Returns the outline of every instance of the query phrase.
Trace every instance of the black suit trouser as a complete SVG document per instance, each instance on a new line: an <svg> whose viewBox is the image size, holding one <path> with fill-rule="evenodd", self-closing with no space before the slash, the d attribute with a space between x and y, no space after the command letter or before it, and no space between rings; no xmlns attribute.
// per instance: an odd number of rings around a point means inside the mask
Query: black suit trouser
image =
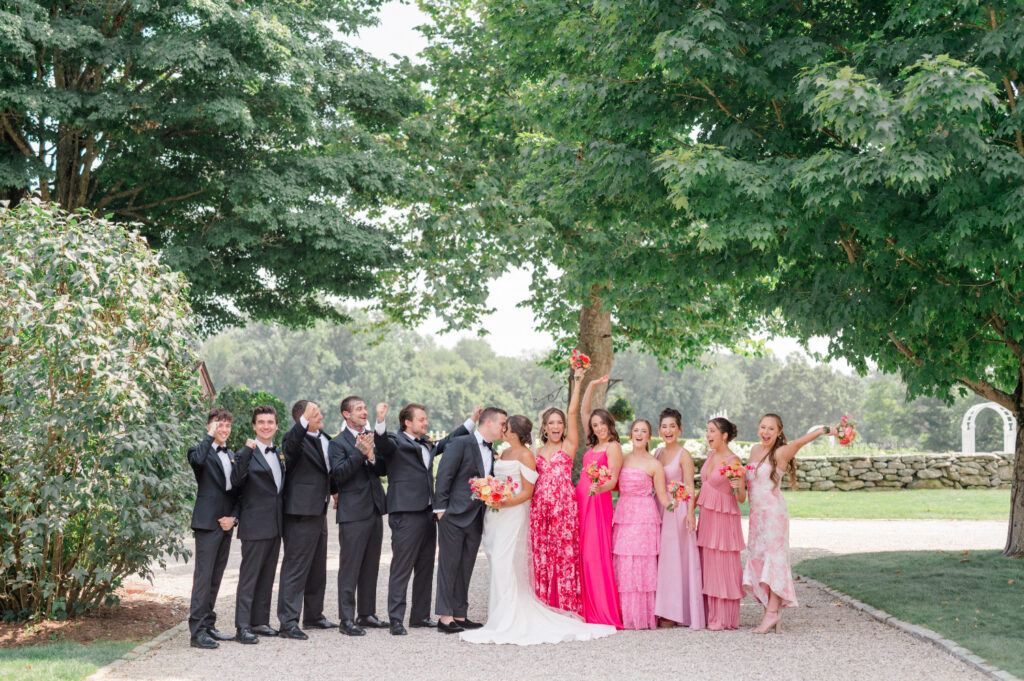
<svg viewBox="0 0 1024 681"><path fill-rule="evenodd" d="M237 629L249 628L269 624L273 585L280 553L281 540L279 536L271 539L253 540L242 540L241 559L236 597L235 625Z"/></svg>
<svg viewBox="0 0 1024 681"><path fill-rule="evenodd" d="M285 515L283 525L283 545L284 551L279 584L277 613L282 629L297 625L301 613L304 625L322 619L326 582L327 530L325 505L325 513L317 516Z"/></svg>
<svg viewBox="0 0 1024 681"><path fill-rule="evenodd" d="M460 619L467 617L469 585L482 537L483 514L478 511L475 517L467 526L462 527L450 520L446 513L438 522L438 574L435 613L440 616L452 616Z"/></svg>
<svg viewBox="0 0 1024 681"><path fill-rule="evenodd" d="M432 512L428 509L420 511L390 513L388 517L392 543L392 559L390 571L388 595L388 619L403 621L406 609L406 596L411 575L413 580L410 622L422 621L429 618L436 545L436 525Z"/></svg>
<svg viewBox="0 0 1024 681"><path fill-rule="evenodd" d="M375 514L370 519L339 523L339 543L340 547L338 577L339 617L343 622L354 619L353 615L357 612L359 617L376 615L376 594L383 534L383 525L381 516ZM358 598L358 608L356 608L356 598Z"/></svg>
<svg viewBox="0 0 1024 681"><path fill-rule="evenodd" d="M218 530L194 530L195 544L195 555L193 585L191 596L189 623L190 634L193 638L201 631L215 627L216 615L214 611L218 593L230 551L233 530Z"/></svg>

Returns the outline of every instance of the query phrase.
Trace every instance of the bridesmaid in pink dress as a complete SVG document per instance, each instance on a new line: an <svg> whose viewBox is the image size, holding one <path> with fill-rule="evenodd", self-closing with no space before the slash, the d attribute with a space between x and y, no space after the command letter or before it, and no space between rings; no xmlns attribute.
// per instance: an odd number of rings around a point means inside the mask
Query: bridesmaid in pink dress
<svg viewBox="0 0 1024 681"><path fill-rule="evenodd" d="M779 415L769 413L762 417L758 430L760 442L752 447L748 463L747 483L750 497L748 557L743 576L743 589L757 599L765 609L761 624L755 629L755 633L763 634L774 628L778 633L780 621L779 608L795 607L797 602L789 558L789 522L787 506L780 490L781 470L786 470L794 490L796 480L795 457L800 448L831 430L826 427L818 427L792 442L787 441Z"/></svg>
<svg viewBox="0 0 1024 681"><path fill-rule="evenodd" d="M583 616L583 606L580 575L579 518L571 476L578 440L578 426L579 390L585 370L577 369L574 373L567 428L565 415L560 409L553 407L546 410L542 416L540 436L544 444L536 451L536 464L539 477L535 485L530 512L530 536L534 589L539 600L549 606Z"/></svg>
<svg viewBox="0 0 1024 681"><path fill-rule="evenodd" d="M588 443L590 447L583 457L583 472L576 487L576 493L580 523L580 543L584 616L588 623L610 624L623 629L618 594L613 571L612 550L612 506L611 491L617 486L619 471L622 465L622 453L613 417L605 409L589 410L591 389L595 384L606 383L609 377L605 376L589 384L583 399L582 414L588 427ZM600 486L593 482L585 471L591 463L609 467L612 476L610 481Z"/></svg>
<svg viewBox="0 0 1024 681"><path fill-rule="evenodd" d="M662 626L682 625L697 630L705 628L705 619L699 549L697 545L694 489L694 464L689 452L678 443L682 416L678 410L667 408L660 415L659 433L666 443L655 451L655 456L664 467L666 480L682 482L692 495L686 504L664 514L662 526L655 614L660 618Z"/></svg>
<svg viewBox="0 0 1024 681"><path fill-rule="evenodd" d="M667 494L664 468L649 452L651 424L640 418L631 425L632 452L625 456L619 478L619 498L614 512L612 538L614 572L620 600L624 629L656 629L655 601L658 579L658 560L661 531L660 509L654 499L655 495L663 508L671 510L672 503Z"/></svg>
<svg viewBox="0 0 1024 681"><path fill-rule="evenodd" d="M738 629L741 599L743 595L741 553L744 544L738 503L746 499L745 481L743 475L730 479L718 472L722 465L741 462L738 456L729 449L728 445L737 435L736 426L726 419L718 416L707 423L706 436L710 453L701 470L702 485L696 502L701 508L697 533L697 542L700 552L707 625L708 630Z"/></svg>

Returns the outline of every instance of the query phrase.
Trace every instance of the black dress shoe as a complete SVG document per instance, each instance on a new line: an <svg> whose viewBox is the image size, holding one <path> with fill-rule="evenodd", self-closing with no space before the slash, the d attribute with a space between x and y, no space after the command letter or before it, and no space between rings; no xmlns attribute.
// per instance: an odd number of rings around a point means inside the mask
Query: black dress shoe
<svg viewBox="0 0 1024 681"><path fill-rule="evenodd" d="M339 631L342 634L350 636L362 636L366 633L363 629L356 625L356 623L351 620L345 620L340 624Z"/></svg>
<svg viewBox="0 0 1024 681"><path fill-rule="evenodd" d="M242 644L256 644L260 641L251 628L241 628L237 630L235 638L236 641Z"/></svg>
<svg viewBox="0 0 1024 681"><path fill-rule="evenodd" d="M218 648L219 644L209 636L209 634L204 630L197 633L197 635L190 638L190 646L195 648L212 649Z"/></svg>
<svg viewBox="0 0 1024 681"><path fill-rule="evenodd" d="M211 638L217 641L229 641L234 640L234 636L225 634L219 631L215 628L211 627L206 630Z"/></svg>
<svg viewBox="0 0 1024 681"><path fill-rule="evenodd" d="M308 636L296 626L294 625L288 627L284 627L279 631L279 635L284 638L287 638L299 640L307 640Z"/></svg>
<svg viewBox="0 0 1024 681"><path fill-rule="evenodd" d="M458 623L453 620L449 625L439 621L437 625L437 630L442 633L449 634L458 633L466 630Z"/></svg>
<svg viewBox="0 0 1024 681"><path fill-rule="evenodd" d="M304 623L305 628L328 629L335 628L339 625L330 621L325 617L321 617L320 619L310 623Z"/></svg>
<svg viewBox="0 0 1024 681"><path fill-rule="evenodd" d="M403 625L401 621L397 619L392 619L390 622L390 633L393 635L407 635L407 632Z"/></svg>
<svg viewBox="0 0 1024 681"><path fill-rule="evenodd" d="M370 615L366 616L357 617L356 624L359 626L365 628L389 628L388 624L381 621L374 615Z"/></svg>
<svg viewBox="0 0 1024 681"><path fill-rule="evenodd" d="M253 633L257 634L259 636L274 637L278 636L278 631L266 624L262 624L264 625L259 625L252 628Z"/></svg>
<svg viewBox="0 0 1024 681"><path fill-rule="evenodd" d="M474 629L478 629L484 626L482 623L478 623L468 619L460 620L454 620L455 624L456 624L467 630Z"/></svg>
<svg viewBox="0 0 1024 681"><path fill-rule="evenodd" d="M417 628L436 628L438 623L428 617L422 620L410 622L410 627Z"/></svg>

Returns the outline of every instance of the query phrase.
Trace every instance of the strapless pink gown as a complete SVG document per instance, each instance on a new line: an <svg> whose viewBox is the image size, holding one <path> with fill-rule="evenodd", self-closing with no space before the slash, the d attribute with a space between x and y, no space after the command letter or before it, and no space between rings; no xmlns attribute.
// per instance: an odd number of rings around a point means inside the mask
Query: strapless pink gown
<svg viewBox="0 0 1024 681"><path fill-rule="evenodd" d="M583 615L580 572L579 529L579 516L571 478L573 457L559 450L548 460L541 456L536 457L537 471L539 475L530 504L530 535L534 588L539 600L549 606Z"/></svg>
<svg viewBox="0 0 1024 681"><path fill-rule="evenodd" d="M658 578L658 559L661 530L661 521L658 504L652 496L653 488L652 478L644 471L633 468L623 468L620 472L618 485L620 494L614 513L612 543L614 559L614 571L621 605L623 626L627 629L656 629L655 600Z"/></svg>
<svg viewBox="0 0 1024 681"><path fill-rule="evenodd" d="M700 559L696 532L689 529L686 524L687 509L685 503L673 511L664 513L662 518L661 549L658 564L658 582L655 609L656 616L687 626L692 629L704 629L705 617ZM673 462L665 467L666 481L682 481L683 473L679 458L683 454L681 449Z"/></svg>
<svg viewBox="0 0 1024 681"><path fill-rule="evenodd" d="M739 506L727 478L710 467L710 456L701 469L702 486L696 502L701 506L696 540L700 550L707 628L714 630L739 628L740 600L743 598L741 552L744 547ZM739 461L737 456L726 462Z"/></svg>
<svg viewBox="0 0 1024 681"><path fill-rule="evenodd" d="M588 493L592 481L585 471L590 464L607 465L607 454L589 449L583 457L583 472L576 487L580 526L580 545L582 580L582 590L585 620L589 623L608 624L623 628L620 612L618 594L613 571L611 531L613 514L611 492L603 492L590 497Z"/></svg>

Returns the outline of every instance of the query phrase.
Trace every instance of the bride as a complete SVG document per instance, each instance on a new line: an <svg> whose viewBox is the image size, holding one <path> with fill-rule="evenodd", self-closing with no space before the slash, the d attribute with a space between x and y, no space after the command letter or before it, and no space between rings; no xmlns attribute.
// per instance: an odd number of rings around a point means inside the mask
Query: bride
<svg viewBox="0 0 1024 681"><path fill-rule="evenodd" d="M460 633L461 639L473 643L490 643L526 645L595 639L613 634L616 630L612 625L587 624L578 618L544 605L536 598L528 570L528 551L529 503L537 477L535 458L528 446L532 441L532 422L524 416L515 415L508 419L504 440L510 445L494 463L493 476L510 478L520 485L517 494L509 500L501 503L499 511L486 513L482 542L490 568L488 616L485 627Z"/></svg>

